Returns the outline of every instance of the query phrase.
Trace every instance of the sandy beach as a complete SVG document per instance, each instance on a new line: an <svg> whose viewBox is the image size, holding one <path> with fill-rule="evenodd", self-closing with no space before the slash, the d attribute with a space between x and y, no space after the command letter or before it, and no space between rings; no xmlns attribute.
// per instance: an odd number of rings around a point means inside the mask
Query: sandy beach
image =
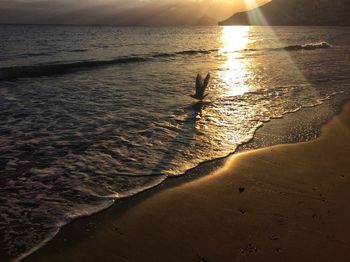
<svg viewBox="0 0 350 262"><path fill-rule="evenodd" d="M350 256L350 214L348 206L350 179L350 103L347 103L340 114L336 116L322 128L321 136L310 142L274 146L235 155L226 161L225 165L209 175L191 181L187 178L176 179L169 185L157 188L155 193L150 191L120 203L117 210L113 208L96 216L79 220L66 227L55 239L42 249L30 256L26 261L217 261L348 261Z"/></svg>

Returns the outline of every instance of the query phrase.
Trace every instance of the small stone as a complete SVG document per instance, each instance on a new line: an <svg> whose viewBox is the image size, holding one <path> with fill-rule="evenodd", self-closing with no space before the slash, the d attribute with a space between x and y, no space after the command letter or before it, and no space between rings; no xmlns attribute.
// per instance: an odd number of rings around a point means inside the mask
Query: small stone
<svg viewBox="0 0 350 262"><path fill-rule="evenodd" d="M246 210L245 209L241 209L239 210L241 214L245 214L246 212Z"/></svg>
<svg viewBox="0 0 350 262"><path fill-rule="evenodd" d="M279 240L279 237L277 235L273 234L270 236L270 240Z"/></svg>
<svg viewBox="0 0 350 262"><path fill-rule="evenodd" d="M243 248L241 249L241 253L254 253L258 252L258 248L252 244L249 244L247 245Z"/></svg>
<svg viewBox="0 0 350 262"><path fill-rule="evenodd" d="M239 187L239 193L243 193L245 190L245 188L243 187Z"/></svg>
<svg viewBox="0 0 350 262"><path fill-rule="evenodd" d="M123 235L125 234L121 231L120 230L118 227L114 227L114 232L115 230L118 234L119 232L119 235Z"/></svg>

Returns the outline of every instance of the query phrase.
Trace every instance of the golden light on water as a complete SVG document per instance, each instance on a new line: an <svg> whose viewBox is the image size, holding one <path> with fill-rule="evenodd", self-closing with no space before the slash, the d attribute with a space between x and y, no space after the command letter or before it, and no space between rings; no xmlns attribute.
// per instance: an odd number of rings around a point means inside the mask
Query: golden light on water
<svg viewBox="0 0 350 262"><path fill-rule="evenodd" d="M228 26L224 28L223 26L221 39L222 43L222 47L220 51L222 55L226 60L222 66L219 75L220 80L223 85L225 95L232 96L241 95L248 91L249 89L245 82L245 77L249 74L248 63L245 59L241 59L242 53L239 51L246 49L248 45L249 41L249 35L250 27L238 26Z"/></svg>

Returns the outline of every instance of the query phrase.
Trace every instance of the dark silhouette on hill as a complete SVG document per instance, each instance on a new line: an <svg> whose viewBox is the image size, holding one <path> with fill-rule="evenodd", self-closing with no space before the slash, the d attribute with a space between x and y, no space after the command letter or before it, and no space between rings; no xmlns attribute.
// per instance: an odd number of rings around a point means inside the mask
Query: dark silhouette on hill
<svg viewBox="0 0 350 262"><path fill-rule="evenodd" d="M237 13L231 17L219 23L219 25L274 25L299 26L303 25L314 26L350 26L350 0L272 0L272 1L255 9L249 11Z"/></svg>

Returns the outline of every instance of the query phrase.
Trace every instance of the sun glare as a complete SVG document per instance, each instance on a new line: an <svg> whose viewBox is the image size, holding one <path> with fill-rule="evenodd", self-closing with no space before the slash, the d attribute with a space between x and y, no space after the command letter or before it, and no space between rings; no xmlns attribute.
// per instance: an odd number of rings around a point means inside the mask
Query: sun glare
<svg viewBox="0 0 350 262"><path fill-rule="evenodd" d="M249 34L250 28L246 27L232 26L234 27L227 26L229 27L223 27L222 32L222 45L221 52L226 60L221 69L219 75L221 81L224 86L224 90L226 90L226 95L230 96L241 95L248 91L249 87L245 83L245 78L249 72L248 71L247 63L244 59L240 59L241 55L242 55L240 51L246 49L249 42Z"/></svg>

